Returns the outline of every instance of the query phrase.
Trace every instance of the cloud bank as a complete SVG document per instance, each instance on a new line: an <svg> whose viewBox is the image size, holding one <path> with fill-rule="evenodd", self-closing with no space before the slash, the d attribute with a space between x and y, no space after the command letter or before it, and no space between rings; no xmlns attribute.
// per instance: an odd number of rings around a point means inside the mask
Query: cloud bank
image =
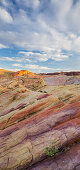
<svg viewBox="0 0 80 170"><path fill-rule="evenodd" d="M15 60L15 61L24 63L25 60L25 65L27 64L31 64L31 67L28 68L32 69L31 68L33 64L33 71L36 63L36 68L41 62L41 67L44 67L44 63L46 62L47 67L51 68L47 64L49 60L58 62L70 60L71 56L78 55L77 61L79 61L80 49L80 0L48 0L12 0L7 0L9 1L3 0L0 4L0 49L7 47L12 48L17 48L18 50L17 54L19 58L13 58L10 60ZM4 60L9 60L6 56ZM4 55L0 57L4 58Z"/></svg>

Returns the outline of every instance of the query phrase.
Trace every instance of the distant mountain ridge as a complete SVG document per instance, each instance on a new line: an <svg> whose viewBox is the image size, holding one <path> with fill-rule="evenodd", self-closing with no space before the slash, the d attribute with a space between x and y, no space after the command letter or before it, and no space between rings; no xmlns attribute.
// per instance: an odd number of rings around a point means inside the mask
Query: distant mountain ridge
<svg viewBox="0 0 80 170"><path fill-rule="evenodd" d="M27 76L31 76L31 77L43 75L43 76L50 75L48 76L55 75L62 75L73 76L80 75L80 71L73 71L63 72L65 71L61 72L47 73L39 73L39 74L31 72L32 71L26 70L21 70L14 72L16 71L11 71L3 69L0 69L0 75L6 73L12 73L12 76L25 76L23 75Z"/></svg>
<svg viewBox="0 0 80 170"><path fill-rule="evenodd" d="M66 72L62 71L64 72L60 72L48 73L40 73L40 75L50 75L48 76L55 75L61 75L74 76L80 75L80 71L72 71Z"/></svg>

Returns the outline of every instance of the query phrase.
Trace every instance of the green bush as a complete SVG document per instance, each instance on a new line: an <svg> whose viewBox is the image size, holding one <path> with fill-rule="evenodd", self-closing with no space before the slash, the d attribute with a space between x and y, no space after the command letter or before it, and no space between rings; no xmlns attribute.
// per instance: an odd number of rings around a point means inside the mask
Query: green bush
<svg viewBox="0 0 80 170"><path fill-rule="evenodd" d="M55 155L58 151L58 149L55 145L55 147L51 146L51 148L47 147L46 150L46 155L51 157Z"/></svg>

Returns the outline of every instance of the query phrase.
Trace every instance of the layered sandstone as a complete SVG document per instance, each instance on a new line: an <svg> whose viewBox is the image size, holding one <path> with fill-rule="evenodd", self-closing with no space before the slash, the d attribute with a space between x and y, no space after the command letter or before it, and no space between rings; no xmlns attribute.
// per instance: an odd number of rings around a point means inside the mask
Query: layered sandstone
<svg viewBox="0 0 80 170"><path fill-rule="evenodd" d="M37 84L37 88L32 85L35 81L31 84L30 88L26 88L25 82L23 82L21 76L20 79L16 78L4 79L1 78L0 85L0 169L2 170L6 169L7 170L11 169L12 170L20 169L41 170L57 170L62 169L64 170L79 169L80 161L80 84L65 85L51 86L45 85L41 86ZM51 147L55 148L56 145L58 152L52 157L48 157L46 153L46 147L52 148ZM43 77L40 81L43 81ZM39 79L36 79L37 83Z"/></svg>

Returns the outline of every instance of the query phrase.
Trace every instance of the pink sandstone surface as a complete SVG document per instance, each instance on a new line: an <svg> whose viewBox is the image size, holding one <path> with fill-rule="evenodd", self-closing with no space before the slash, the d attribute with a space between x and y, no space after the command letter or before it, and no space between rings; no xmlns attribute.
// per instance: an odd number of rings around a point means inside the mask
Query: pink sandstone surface
<svg viewBox="0 0 80 170"><path fill-rule="evenodd" d="M58 86L54 86L42 84L42 77L39 83L36 79L37 85L37 89L32 83L32 88L30 85L29 89L26 88L27 84L27 81L22 81L22 77L17 78L13 79L12 77L4 78L1 77L0 80L0 169L3 170L22 170L20 169L37 170L80 170L80 84L76 84L74 83L70 85L64 85L58 84ZM58 151L53 157L47 156L46 151L47 147L51 148L51 145L53 148L57 147ZM79 75L76 79L79 79ZM32 82L35 83L35 80ZM58 77L55 78L58 79ZM30 81L31 83L31 78Z"/></svg>

